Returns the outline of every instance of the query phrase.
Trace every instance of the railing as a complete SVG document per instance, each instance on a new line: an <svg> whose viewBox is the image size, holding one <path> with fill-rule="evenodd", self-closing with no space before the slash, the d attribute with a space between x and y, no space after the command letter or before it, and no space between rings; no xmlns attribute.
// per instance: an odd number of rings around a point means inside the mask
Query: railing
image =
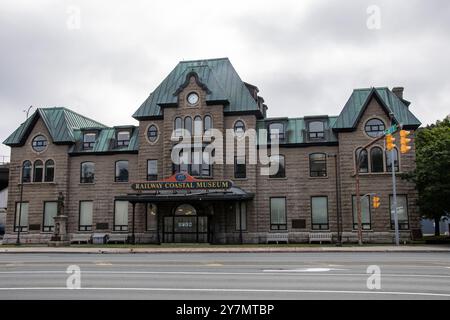
<svg viewBox="0 0 450 320"><path fill-rule="evenodd" d="M10 162L10 157L8 156L0 156L0 165L2 165L9 164Z"/></svg>

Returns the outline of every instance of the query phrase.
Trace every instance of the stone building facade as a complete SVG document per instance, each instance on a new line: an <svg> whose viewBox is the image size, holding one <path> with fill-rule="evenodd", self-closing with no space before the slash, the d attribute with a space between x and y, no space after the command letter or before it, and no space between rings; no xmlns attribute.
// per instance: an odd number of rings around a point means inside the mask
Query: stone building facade
<svg viewBox="0 0 450 320"><path fill-rule="evenodd" d="M314 116L299 118L267 118L267 107L256 86L243 82L227 58L180 62L133 115L139 122L138 126L109 127L65 108L41 108L29 117L4 143L11 147L10 182L5 242L14 242L20 229L22 242L46 243L53 233L52 221L56 211L56 201L60 192L65 196L64 213L69 217L68 232L75 239L88 239L94 233L106 233L110 239L134 241L141 243L190 242L229 243L265 243L271 239L287 239L291 242L307 242L311 233L329 233L335 242L339 235L345 243L357 241L356 197L355 184L356 156L362 152L360 177L363 241L392 243L394 235L392 220L392 181L390 154L385 152L384 138L364 152L357 150L377 137L394 123L414 132L421 124L410 111L409 102L403 98L401 88L355 89L338 116ZM257 131L257 150L279 138L279 171L273 176L261 175L261 162L250 163L250 144L246 147L245 165L225 161L227 154L223 153L223 163L174 165L171 155L181 128L187 130L194 136L207 136L209 128L225 133L228 128L236 134L232 141L224 139L223 147L232 146L240 136L253 129ZM397 188L401 239L407 241L413 238L420 227L414 185L398 178ZM137 191L132 188L134 183L165 181L179 178L192 179L196 181L232 181L233 187L226 190L151 190ZM397 153L395 165L397 173L411 171L415 165L414 150L406 154ZM372 199L375 194L381 198L380 208L373 208ZM205 152L207 144L202 140L201 152Z"/></svg>

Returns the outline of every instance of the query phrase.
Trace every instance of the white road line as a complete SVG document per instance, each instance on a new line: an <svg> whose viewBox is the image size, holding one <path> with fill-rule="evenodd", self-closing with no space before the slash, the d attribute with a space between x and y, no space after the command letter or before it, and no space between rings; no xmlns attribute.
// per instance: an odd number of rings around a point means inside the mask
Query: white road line
<svg viewBox="0 0 450 320"><path fill-rule="evenodd" d="M417 292L406 292L384 291L367 291L323 290L308 290L286 289L251 289L205 288L122 288L88 287L77 289L70 289L63 287L26 287L4 288L0 287L0 291L46 291L44 290L53 291L57 290L84 291L169 291L192 292L245 292L268 293L320 293L343 294L367 294L390 295L405 295L428 296L450 297L450 293L439 293Z"/></svg>
<svg viewBox="0 0 450 320"><path fill-rule="evenodd" d="M168 271L87 271L81 270L81 274L103 274L107 275L112 274L128 274L132 275L147 274L151 275L152 274L159 275L157 274L178 275L245 275L256 276L275 275L318 276L361 276L366 277L369 275L365 273L317 273L309 272L305 273L292 271L286 272L274 271L276 272L200 272ZM386 274L382 273L382 277L404 277L439 278L450 278L450 275L406 274ZM0 271L0 275L19 274L66 274L65 271L58 270L54 271Z"/></svg>
<svg viewBox="0 0 450 320"><path fill-rule="evenodd" d="M336 271L340 271L349 270L347 269L346 269L326 268L303 268L299 269L271 269L263 270L263 272L273 273L275 272L288 273L305 272L309 272L313 273L322 272Z"/></svg>

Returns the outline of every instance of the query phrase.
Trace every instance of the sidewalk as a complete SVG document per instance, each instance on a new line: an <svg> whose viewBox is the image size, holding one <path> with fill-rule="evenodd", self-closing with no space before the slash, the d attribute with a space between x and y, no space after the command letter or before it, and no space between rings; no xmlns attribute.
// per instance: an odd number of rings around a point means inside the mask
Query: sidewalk
<svg viewBox="0 0 450 320"><path fill-rule="evenodd" d="M446 252L450 253L450 246L446 245L405 245L397 247L389 245L369 246L345 246L341 247L331 246L262 246L205 246L201 247L180 245L167 247L163 245L162 246L142 247L106 247L84 247L80 246L62 247L28 246L15 247L15 246L0 246L0 253L65 253L88 254L107 254L154 253L290 253L288 252L297 253L344 252L417 252L423 253L426 252Z"/></svg>

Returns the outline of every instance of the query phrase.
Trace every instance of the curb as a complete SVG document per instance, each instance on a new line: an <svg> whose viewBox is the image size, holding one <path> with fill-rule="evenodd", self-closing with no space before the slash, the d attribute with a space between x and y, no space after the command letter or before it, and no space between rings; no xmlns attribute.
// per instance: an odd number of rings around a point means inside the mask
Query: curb
<svg viewBox="0 0 450 320"><path fill-rule="evenodd" d="M388 247L386 248L213 248L209 249L205 248L154 248L150 249L144 248L73 248L69 249L65 248L14 248L0 248L0 254L4 253L15 254L25 253L44 254L133 254L147 254L202 253L223 253L227 254L234 253L450 253L450 247L440 248L425 247L423 248L402 248Z"/></svg>

